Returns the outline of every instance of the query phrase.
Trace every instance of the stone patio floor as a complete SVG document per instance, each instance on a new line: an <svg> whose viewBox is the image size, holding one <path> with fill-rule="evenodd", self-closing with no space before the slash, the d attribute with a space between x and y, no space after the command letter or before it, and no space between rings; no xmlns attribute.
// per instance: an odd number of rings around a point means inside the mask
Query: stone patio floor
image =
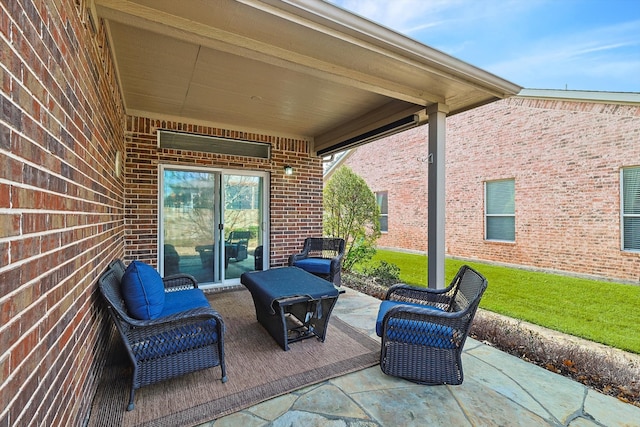
<svg viewBox="0 0 640 427"><path fill-rule="evenodd" d="M423 386L386 375L376 366L327 381L270 400L211 422L205 423L202 427L317 426L345 426L356 427L395 426L551 426L589 427L594 426L640 426L640 408L590 389L579 383L469 338L463 353L464 383L458 386ZM340 297L332 314L378 339L374 332L379 300L348 288Z"/></svg>

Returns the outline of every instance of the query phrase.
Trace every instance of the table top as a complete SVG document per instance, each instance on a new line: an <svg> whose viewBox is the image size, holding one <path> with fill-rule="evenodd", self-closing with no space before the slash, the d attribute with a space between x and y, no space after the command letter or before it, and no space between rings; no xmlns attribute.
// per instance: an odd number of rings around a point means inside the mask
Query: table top
<svg viewBox="0 0 640 427"><path fill-rule="evenodd" d="M283 267L260 271L246 272L241 275L241 283L256 297L266 305L273 307L273 303L277 300L296 297L307 297L310 299L320 299L333 297L337 297L339 293L332 283L320 278L297 267Z"/></svg>

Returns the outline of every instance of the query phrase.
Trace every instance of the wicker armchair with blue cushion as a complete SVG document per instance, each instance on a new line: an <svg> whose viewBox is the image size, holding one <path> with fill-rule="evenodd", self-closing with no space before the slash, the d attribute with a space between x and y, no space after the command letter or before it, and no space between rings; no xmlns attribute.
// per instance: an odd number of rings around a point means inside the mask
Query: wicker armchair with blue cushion
<svg viewBox="0 0 640 427"><path fill-rule="evenodd" d="M381 303L376 324L376 332L382 339L380 359L380 365L383 372L389 375L403 378L417 383L430 385L441 384L457 385L463 383L463 373L461 357L464 344L481 298L487 286L487 280L480 274L468 266L463 266L446 289L431 289L415 287L403 284L395 285L388 290L385 300Z"/></svg>
<svg viewBox="0 0 640 427"><path fill-rule="evenodd" d="M134 409L134 391L141 387L203 369L220 366L222 382L227 381L224 357L224 323L222 318L211 306L194 278L183 273L162 279L154 268L142 262L134 261L126 268L120 259L112 262L98 280L99 288L132 364L133 369L128 410Z"/></svg>
<svg viewBox="0 0 640 427"><path fill-rule="evenodd" d="M230 258L234 258L236 262L242 261L248 257L248 245L251 235L250 231L235 230L230 232L229 236L225 242L225 266L228 266Z"/></svg>
<svg viewBox="0 0 640 427"><path fill-rule="evenodd" d="M331 282L336 286L341 286L341 277L342 261L345 250L345 243L344 239L338 238L306 238L301 252L290 256L288 262L288 266L295 266L315 275Z"/></svg>

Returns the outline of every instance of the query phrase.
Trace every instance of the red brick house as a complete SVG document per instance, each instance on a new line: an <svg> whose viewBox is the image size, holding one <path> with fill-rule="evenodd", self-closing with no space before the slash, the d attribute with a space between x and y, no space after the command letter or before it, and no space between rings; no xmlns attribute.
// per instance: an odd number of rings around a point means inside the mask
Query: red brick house
<svg viewBox="0 0 640 427"><path fill-rule="evenodd" d="M254 259L255 250L262 245L263 264L249 264L249 269L284 265L288 255L300 249L304 237L322 233L322 156L429 119L440 137L445 117L516 94L520 87L322 1L240 1L52 0L19 0L0 2L0 403L0 425L84 425L103 366L111 327L96 288L97 277L114 258L145 260L163 272L173 268L210 268L205 281L217 286L238 284L237 268ZM237 230L247 237L233 241L231 231ZM293 167L292 175L284 174L285 166Z"/></svg>
<svg viewBox="0 0 640 427"><path fill-rule="evenodd" d="M640 142L640 94L565 91L523 90L520 95L450 117L447 122L446 171L446 252L448 256L590 275L637 283L640 278ZM371 189L387 202L387 230L378 241L379 246L427 252L427 183L424 177L428 167L427 125L388 137L351 151L340 160L365 179ZM513 204L508 209L491 212L492 195L503 196L504 185ZM510 230L502 235L500 221Z"/></svg>

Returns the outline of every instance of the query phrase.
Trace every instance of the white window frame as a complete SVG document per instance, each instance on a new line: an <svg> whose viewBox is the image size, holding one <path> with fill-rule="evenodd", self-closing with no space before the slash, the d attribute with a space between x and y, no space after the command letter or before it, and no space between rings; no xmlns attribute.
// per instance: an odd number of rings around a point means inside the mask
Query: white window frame
<svg viewBox="0 0 640 427"><path fill-rule="evenodd" d="M495 241L515 243L515 178L504 179L485 181L484 186L484 196L485 204L484 202L485 209L484 213L485 235L485 240L490 241ZM489 213L490 209L489 208L488 188L491 184L498 183L503 183L508 181L513 183L513 213ZM488 223L490 218L495 218L497 217L510 217L514 219L513 239L498 239L489 237L489 225Z"/></svg>
<svg viewBox="0 0 640 427"><path fill-rule="evenodd" d="M375 192L376 202L378 206L380 212L379 214L379 218L385 217L386 219L386 228L384 231L381 226L380 232L383 233L388 233L388 220L389 216L388 211L388 206L389 201L388 196L388 191L384 190L386 191L381 191ZM386 213L382 213L382 207L378 197L379 195L384 197L384 199L386 199L387 208L387 212Z"/></svg>
<svg viewBox="0 0 640 427"><path fill-rule="evenodd" d="M635 187L634 190L639 194L636 194L636 200L640 202L640 166L633 166L631 167L624 167L620 169L620 216L621 214L620 223L620 245L622 251L627 252L640 252L640 247L626 247L625 240L625 236L627 231L625 228L625 219L637 218L639 223L640 223L640 212L637 213L625 212L625 171L633 171L637 173L638 181L633 183ZM634 233L640 233L640 224L637 229L634 229Z"/></svg>
<svg viewBox="0 0 640 427"><path fill-rule="evenodd" d="M216 193L219 198L217 210L221 210L221 206L225 203L223 191L220 187L225 175L244 175L261 177L263 180L263 187L262 204L263 208L262 219L263 265L268 267L270 262L269 257L270 239L270 207L270 173L263 171L229 169L217 167L210 167L186 165L160 164L158 168L158 233L157 237L158 245L158 266L164 276L164 205L163 201L164 193L164 173L166 169L173 170L203 172L219 174L220 180L217 184ZM240 278L226 279L218 273L218 277L214 277L215 281L208 283L200 283L199 287L203 289L210 289L227 286L240 285ZM222 239L224 239L224 232L222 229ZM223 271L220 267L217 271L221 272ZM216 238L221 239L220 235ZM221 216L219 219L224 220Z"/></svg>

